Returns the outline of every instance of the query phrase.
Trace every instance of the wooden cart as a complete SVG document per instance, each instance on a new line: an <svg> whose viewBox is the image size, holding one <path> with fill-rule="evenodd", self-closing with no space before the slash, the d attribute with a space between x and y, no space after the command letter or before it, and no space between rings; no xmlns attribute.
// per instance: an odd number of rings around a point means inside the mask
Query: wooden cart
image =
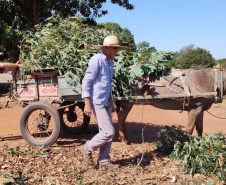
<svg viewBox="0 0 226 185"><path fill-rule="evenodd" d="M11 88L11 97L18 100L22 106L26 105L20 119L20 129L23 137L30 145L45 146L49 146L56 142L61 132L76 134L83 132L88 126L91 119L83 113L84 107L84 102L81 97L81 85L71 86L67 83L64 76L59 76L57 71L53 69L45 69L41 72L37 72L23 78L19 73L19 68L24 66L17 63L0 63L0 73L5 73L12 72L13 78Z"/></svg>
<svg viewBox="0 0 226 185"><path fill-rule="evenodd" d="M23 138L30 144L34 145L43 146L47 146L51 145L56 142L61 132L73 134L77 134L82 132L89 126L90 118L83 113L84 107L84 103L81 97L81 87L79 83L77 86L70 86L66 81L64 76L59 76L56 74L41 73L39 74L28 75L25 80L20 78L22 77L15 75L16 86L16 90L18 98L22 105L28 103L21 116L20 123L20 127Z"/></svg>

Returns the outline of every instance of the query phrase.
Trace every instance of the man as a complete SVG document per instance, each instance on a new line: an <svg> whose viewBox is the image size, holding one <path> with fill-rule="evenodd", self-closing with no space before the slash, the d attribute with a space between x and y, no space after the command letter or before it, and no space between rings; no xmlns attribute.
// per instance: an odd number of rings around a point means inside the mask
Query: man
<svg viewBox="0 0 226 185"><path fill-rule="evenodd" d="M99 160L99 168L103 168L111 170L117 169L120 165L115 165L110 162L110 158L109 154L112 142L115 132L112 122L112 118L111 111L115 111L115 107L114 102L112 95L112 89L111 84L113 76L113 59L120 50L125 50L129 47L120 46L119 41L117 37L113 35L108 35L104 40L103 45L95 45L94 47L103 51L93 56L90 60L84 78L82 82L82 97L85 101L84 113L88 116L91 116L92 112L93 112L98 123L99 133L90 140L80 147L85 162L89 165L93 165L93 161L91 155L94 150L100 149Z"/></svg>

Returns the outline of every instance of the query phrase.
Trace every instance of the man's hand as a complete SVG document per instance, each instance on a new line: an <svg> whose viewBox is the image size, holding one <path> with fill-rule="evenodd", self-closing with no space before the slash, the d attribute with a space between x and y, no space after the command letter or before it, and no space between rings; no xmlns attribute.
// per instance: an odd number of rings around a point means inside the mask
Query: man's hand
<svg viewBox="0 0 226 185"><path fill-rule="evenodd" d="M85 98L85 102L84 113L86 115L89 117L91 116L92 112L92 106L90 100L90 98Z"/></svg>

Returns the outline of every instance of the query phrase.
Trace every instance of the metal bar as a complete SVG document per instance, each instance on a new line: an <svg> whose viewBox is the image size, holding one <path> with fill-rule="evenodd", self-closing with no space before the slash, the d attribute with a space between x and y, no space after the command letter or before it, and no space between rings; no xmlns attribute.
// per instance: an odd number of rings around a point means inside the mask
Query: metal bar
<svg viewBox="0 0 226 185"><path fill-rule="evenodd" d="M123 97L117 97L117 100L125 100L134 99L134 100L138 99L142 100L143 99L156 99L171 98L177 98L188 97L187 95L183 94L171 94L167 95L155 95L139 96ZM190 93L190 97L201 97L210 96L217 95L217 92L208 92L206 93Z"/></svg>

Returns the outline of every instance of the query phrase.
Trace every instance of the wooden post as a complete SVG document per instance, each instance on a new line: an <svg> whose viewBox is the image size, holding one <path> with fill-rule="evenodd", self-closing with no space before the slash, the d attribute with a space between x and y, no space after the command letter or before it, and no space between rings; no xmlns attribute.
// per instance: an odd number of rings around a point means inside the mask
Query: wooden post
<svg viewBox="0 0 226 185"><path fill-rule="evenodd" d="M39 95L38 82L38 78L36 74L35 77L35 88L36 94L35 92L36 96L36 101L39 101Z"/></svg>

